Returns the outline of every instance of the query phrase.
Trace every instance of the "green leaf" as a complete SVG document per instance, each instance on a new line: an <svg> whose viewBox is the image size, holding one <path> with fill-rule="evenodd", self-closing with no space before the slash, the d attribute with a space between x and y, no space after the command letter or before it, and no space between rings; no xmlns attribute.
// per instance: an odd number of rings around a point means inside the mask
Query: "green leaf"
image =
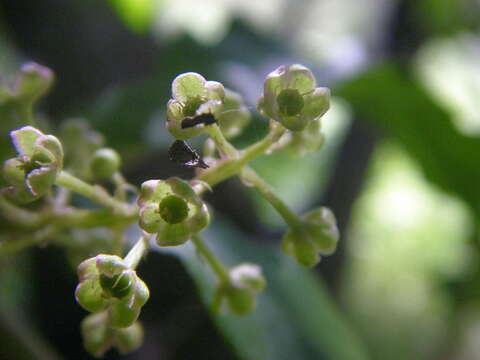
<svg viewBox="0 0 480 360"><path fill-rule="evenodd" d="M465 201L476 214L480 216L480 168L478 158L480 151L480 138L467 136L460 133L453 124L450 116L445 110L432 100L428 93L411 78L396 66L391 64L383 64L368 71L337 89L335 93L349 101L361 119L365 119L397 140L404 148L421 166L426 177L431 183L435 184L448 193L452 194Z"/></svg>
<svg viewBox="0 0 480 360"><path fill-rule="evenodd" d="M262 246L250 242L231 226L218 221L206 231L206 243L227 265L232 266L247 260L261 265L268 283L266 290L258 295L258 307L254 312L246 316L224 315L212 315L213 320L241 359L246 360L300 359L304 360L324 358L339 360L368 359L366 350L333 303L319 278L312 272L296 264L278 250L278 246ZM215 285L215 279L208 266L199 259L191 243L173 249L168 252L178 255L195 281L206 305L211 303Z"/></svg>

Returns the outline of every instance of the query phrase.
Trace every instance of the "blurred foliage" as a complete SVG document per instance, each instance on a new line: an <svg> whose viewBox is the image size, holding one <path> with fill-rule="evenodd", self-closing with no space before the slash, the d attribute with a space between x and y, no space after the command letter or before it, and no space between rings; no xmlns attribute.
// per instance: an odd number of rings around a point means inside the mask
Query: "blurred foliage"
<svg viewBox="0 0 480 360"><path fill-rule="evenodd" d="M312 359L368 359L367 353L359 340L329 297L325 288L321 281L309 271L296 265L293 261L282 254L276 246L258 244L245 239L245 235L240 232L219 214L216 222L206 232L209 247L229 264L233 265L248 260L260 264L268 281L267 289L260 298L259 306L255 312L245 317L241 317L225 314L212 316L214 320L241 359L289 359L296 358L304 360ZM195 281L204 301L210 304L214 282L213 274L206 268L190 243L185 246L171 249L157 248L161 252L173 253L179 256Z"/></svg>
<svg viewBox="0 0 480 360"><path fill-rule="evenodd" d="M158 41L153 71L146 80L105 89L100 97L91 101L76 99L64 115L86 116L108 138L108 145L120 150L128 162L152 151L157 155L170 144L171 138L163 133L164 105L170 94L170 81L177 73L194 70L212 79L227 79L253 99L260 91L259 83L246 89L244 83L261 75L268 64L295 61L310 61L316 65L322 77L336 83L333 93L339 99L324 120L327 142L320 155L313 154L300 161L278 154L258 159L253 166L299 211L326 192L337 154L343 148L351 117L381 131L392 141L382 142L375 152L365 188L355 205L351 228L341 241L350 244L342 292L348 312L343 313L332 304L321 281L310 272L299 268L269 247L252 243L220 215L209 235L212 247L233 264L247 258L262 263L270 283L256 313L245 318L211 316L240 359L364 359L370 350L379 359L438 358L445 347L459 347L460 358L469 360L478 357L478 309L471 305L479 301L475 272L479 256L476 243L468 243L480 215L479 122L476 99L479 93L478 52L479 2L474 0L369 1L357 2L333 0L292 2L276 0L260 1L110 0L110 4L129 29L142 34L153 34ZM407 20L419 31L406 40L423 42L412 66L398 66L395 59L372 65L385 42L392 41L387 27L399 3L412 9ZM23 272L30 265L1 270L2 333L18 334L8 326L25 324L22 314L16 319L6 321L5 315L16 316L10 305L17 301L20 313L29 307L22 302L35 293L27 287L30 277ZM207 302L212 286L210 275L188 245L177 252ZM0 40L0 69L2 73L13 70L18 54L2 34ZM259 217L265 224L279 226L279 221L265 203L252 196ZM265 130L265 123L257 118L236 144L248 144ZM2 135L17 126L0 121ZM20 327L20 333L39 341L35 333ZM360 331L354 335L347 324L351 318ZM3 157L8 138L3 135L0 145ZM361 340L366 340L370 349L366 351ZM355 153L347 161L356 162ZM93 15L97 5L91 1Z"/></svg>
<svg viewBox="0 0 480 360"><path fill-rule="evenodd" d="M375 359L423 359L434 358L442 352L442 346L449 331L453 305L449 290L442 284L467 277L479 259L468 240L473 232L471 214L462 201L447 195L429 186L415 162L391 140L377 147L373 156L365 189L356 202L348 238L349 259L343 284L343 298L352 316L360 326L367 339Z"/></svg>
<svg viewBox="0 0 480 360"><path fill-rule="evenodd" d="M383 130L389 135L395 137L409 154L418 161L427 179L448 193L455 195L465 202L476 215L480 216L480 169L476 154L480 153L480 138L469 137L460 133L454 126L448 113L438 104L429 95L416 81L392 64L382 64L373 68L347 83L337 90L337 95L344 97L361 116Z"/></svg>

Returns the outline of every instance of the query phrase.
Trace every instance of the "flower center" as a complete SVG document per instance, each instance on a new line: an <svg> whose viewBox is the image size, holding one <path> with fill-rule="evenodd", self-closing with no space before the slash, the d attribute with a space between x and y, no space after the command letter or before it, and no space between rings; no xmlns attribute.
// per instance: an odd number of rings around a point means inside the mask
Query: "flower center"
<svg viewBox="0 0 480 360"><path fill-rule="evenodd" d="M110 296L120 299L130 294L131 288L131 279L127 274L121 273L110 277L104 274L100 274L100 284L103 290Z"/></svg>
<svg viewBox="0 0 480 360"><path fill-rule="evenodd" d="M170 224L176 224L181 222L187 218L189 210L187 202L182 198L176 195L169 195L163 198L159 205L159 211L160 215L164 221Z"/></svg>
<svg viewBox="0 0 480 360"><path fill-rule="evenodd" d="M183 116L185 117L190 116L194 116L196 113L196 111L199 107L201 105L206 101L200 97L192 97L187 100L183 107Z"/></svg>
<svg viewBox="0 0 480 360"><path fill-rule="evenodd" d="M277 102L279 106L279 110L282 115L291 116L296 115L300 113L304 106L304 100L302 96L297 89L283 89L277 96Z"/></svg>

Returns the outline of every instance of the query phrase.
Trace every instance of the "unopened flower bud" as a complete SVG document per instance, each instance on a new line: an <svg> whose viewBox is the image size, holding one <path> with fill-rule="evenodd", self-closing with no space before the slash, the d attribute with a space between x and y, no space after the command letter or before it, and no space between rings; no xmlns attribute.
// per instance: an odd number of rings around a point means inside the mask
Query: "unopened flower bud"
<svg viewBox="0 0 480 360"><path fill-rule="evenodd" d="M101 148L94 152L90 160L90 169L92 174L95 178L102 179L106 179L111 177L120 169L121 163L121 159L119 154L115 150L108 148Z"/></svg>

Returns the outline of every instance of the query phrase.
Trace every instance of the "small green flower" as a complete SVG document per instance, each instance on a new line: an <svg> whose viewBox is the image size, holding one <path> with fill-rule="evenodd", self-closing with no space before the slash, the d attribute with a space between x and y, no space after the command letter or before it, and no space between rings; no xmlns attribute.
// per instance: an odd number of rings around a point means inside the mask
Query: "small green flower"
<svg viewBox="0 0 480 360"><path fill-rule="evenodd" d="M12 131L10 134L13 144L18 154L16 158L8 159L3 166L3 174L7 182L10 186L2 190L4 194L12 200L21 203L27 203L36 200L50 190L63 166L63 150L60 141L55 137L51 135L46 135L34 127L26 126L18 130Z"/></svg>
<svg viewBox="0 0 480 360"><path fill-rule="evenodd" d="M284 252L290 255L303 265L310 267L316 265L320 260L320 255L330 255L335 251L339 237L339 232L336 224L336 220L331 210L325 207L321 207L312 210L306 213L302 216L302 225L288 230L282 240L282 248Z"/></svg>
<svg viewBox="0 0 480 360"><path fill-rule="evenodd" d="M316 87L316 81L311 71L307 68L301 65L296 64L288 67L281 66L267 76L264 85L264 92L258 103L258 108L262 114L279 122L291 131L301 131L312 121L322 116L329 109L330 93L329 88L321 87Z"/></svg>
<svg viewBox="0 0 480 360"><path fill-rule="evenodd" d="M109 326L116 328L123 328L131 326L137 319L140 313L141 307L145 304L149 297L149 292L148 288L142 280L137 276L135 271L131 269L125 264L124 260L117 256L101 254L93 258L88 259L81 263L78 268L79 283L76 289L75 294L78 303L86 310L92 312L98 312L104 310L108 310L109 320Z"/></svg>
<svg viewBox="0 0 480 360"><path fill-rule="evenodd" d="M200 231L208 225L210 217L207 206L188 183L175 177L164 180L150 180L142 183L140 196L138 200L138 204L140 208L140 227L149 233L156 233L158 246L169 246L180 245L184 243L189 239L191 235Z"/></svg>
<svg viewBox="0 0 480 360"><path fill-rule="evenodd" d="M87 316L81 323L81 330L85 348L89 353L95 357L100 358L112 347L117 349L122 355L133 351L139 347L143 341L143 329L141 325L138 321L128 327L119 329L110 327L108 321L108 312L98 312Z"/></svg>
<svg viewBox="0 0 480 360"><path fill-rule="evenodd" d="M23 64L13 83L0 84L0 104L4 102L15 102L27 104L31 104L46 93L53 83L54 75L52 71L48 68L33 62L29 62L24 64Z"/></svg>
<svg viewBox="0 0 480 360"><path fill-rule="evenodd" d="M229 281L225 283L221 283L217 289L217 293L216 296L220 298L221 301L226 303L228 307L234 314L243 315L253 310L256 305L256 294L264 290L266 286L266 281L259 266L255 264L243 263L229 270Z"/></svg>
<svg viewBox="0 0 480 360"><path fill-rule="evenodd" d="M182 121L187 117L196 116L207 113L211 113L216 116L221 108L225 97L225 91L224 87L221 83L214 81L208 81L198 73L188 72L180 75L175 78L172 84L172 97L167 104L167 121L166 126L169 132L176 138L182 140L198 136L204 131L204 125L200 125L188 128L182 128Z"/></svg>

